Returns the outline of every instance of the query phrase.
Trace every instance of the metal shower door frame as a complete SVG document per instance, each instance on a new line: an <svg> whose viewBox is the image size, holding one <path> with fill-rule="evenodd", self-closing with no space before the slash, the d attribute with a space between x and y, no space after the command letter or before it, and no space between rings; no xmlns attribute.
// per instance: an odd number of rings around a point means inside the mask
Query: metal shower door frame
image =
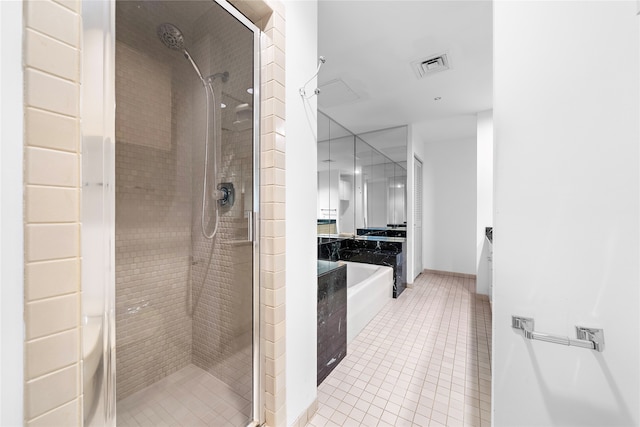
<svg viewBox="0 0 640 427"><path fill-rule="evenodd" d="M264 393L262 393L264 386L263 350L260 344L262 333L261 329L262 321L262 316L260 296L260 252L259 248L260 232L260 217L259 213L260 199L260 120L261 80L260 72L261 68L261 61L262 33L260 29L226 0L213 0L246 27L253 32L253 62L254 66L253 75L253 209L251 221L252 235L253 275L253 346L252 350L253 372L253 391L252 414L253 420L251 425L262 425L265 421L264 411L260 411L264 406Z"/></svg>
<svg viewBox="0 0 640 427"><path fill-rule="evenodd" d="M102 290L104 299L103 364L103 376L102 417L91 425L116 426L115 349L115 38L115 0L106 1L82 0L81 109L83 118L80 131L83 149L81 178L83 190L83 199L91 200L93 211L87 214L83 209L81 220L85 227L82 234L83 275L81 281L82 289L89 282ZM252 353L253 387L252 418L250 425L264 424L264 375L263 352L261 342L262 313L260 299L259 229L260 183L260 94L261 83L260 72L260 57L263 34L260 29L225 0L213 0L253 33L253 112L253 197L252 240L253 272L252 280L253 292L253 346ZM96 269L84 268L92 263ZM97 226L89 233L90 224Z"/></svg>

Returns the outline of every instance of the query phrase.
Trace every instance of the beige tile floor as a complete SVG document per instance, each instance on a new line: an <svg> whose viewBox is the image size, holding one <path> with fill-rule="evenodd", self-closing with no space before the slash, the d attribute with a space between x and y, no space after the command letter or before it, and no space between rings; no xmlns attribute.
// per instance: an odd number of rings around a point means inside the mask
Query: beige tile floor
<svg viewBox="0 0 640 427"><path fill-rule="evenodd" d="M389 302L348 347L346 357L318 388L318 411L309 423L309 427L340 426L421 426L490 426L491 388L491 313L488 298L474 294L475 281L471 279L423 273L416 281L411 289L407 289L399 299Z"/></svg>
<svg viewBox="0 0 640 427"><path fill-rule="evenodd" d="M166 377L154 384L117 402L117 416L116 420L119 427L140 426L150 427L171 426L187 426L191 427L208 426L220 427L235 426L247 426L251 411L250 402L233 391L229 386L195 365L190 365Z"/></svg>

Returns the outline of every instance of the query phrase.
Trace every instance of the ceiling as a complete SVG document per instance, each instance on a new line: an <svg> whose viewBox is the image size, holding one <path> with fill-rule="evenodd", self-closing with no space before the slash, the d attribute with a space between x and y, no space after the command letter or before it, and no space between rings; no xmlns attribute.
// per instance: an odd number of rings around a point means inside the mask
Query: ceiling
<svg viewBox="0 0 640 427"><path fill-rule="evenodd" d="M318 53L327 58L318 75L318 85L321 90L317 103L321 110L356 134L382 128L411 124L419 139L425 142L457 139L475 136L476 128L475 113L492 108L492 4L490 0L460 1L456 0L436 1L421 0L407 1L374 1L368 0L352 1L320 0ZM431 74L419 79L410 62L446 52L450 61L451 69Z"/></svg>

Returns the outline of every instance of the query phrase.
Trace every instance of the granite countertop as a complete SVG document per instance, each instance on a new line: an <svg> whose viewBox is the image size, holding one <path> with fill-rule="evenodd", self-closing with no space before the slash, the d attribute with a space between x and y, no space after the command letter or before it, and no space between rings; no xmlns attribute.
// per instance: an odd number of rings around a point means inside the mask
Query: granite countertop
<svg viewBox="0 0 640 427"><path fill-rule="evenodd" d="M344 265L344 264L338 262L322 260L317 260L317 275L319 276L321 275L329 272Z"/></svg>
<svg viewBox="0 0 640 427"><path fill-rule="evenodd" d="M393 227L388 226L384 227L361 227L358 229L366 230L370 230L389 231L401 231L405 230L406 232L406 227L402 227L398 226L399 227Z"/></svg>
<svg viewBox="0 0 640 427"><path fill-rule="evenodd" d="M324 238L340 240L345 239L350 239L370 241L393 242L403 243L406 242L406 238L400 237L372 236L363 235L359 236L346 236L335 234L318 234L317 237Z"/></svg>
<svg viewBox="0 0 640 427"><path fill-rule="evenodd" d="M373 236L364 235L362 236L355 236L354 239L357 240L375 241L388 242L395 242L402 243L406 242L406 238L400 237Z"/></svg>

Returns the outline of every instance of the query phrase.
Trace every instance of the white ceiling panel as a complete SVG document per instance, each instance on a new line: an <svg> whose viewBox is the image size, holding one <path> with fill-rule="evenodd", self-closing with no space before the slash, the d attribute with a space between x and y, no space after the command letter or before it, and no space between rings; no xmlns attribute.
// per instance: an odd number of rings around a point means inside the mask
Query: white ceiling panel
<svg viewBox="0 0 640 427"><path fill-rule="evenodd" d="M320 109L356 134L378 129L411 124L423 139L453 139L475 135L475 126L468 125L477 112L492 108L492 2L487 0L465 1L349 1L319 0L319 54L327 57L318 77L319 87L338 81L352 92L328 93L325 102L321 91L318 100ZM450 69L418 78L411 63L441 53L447 53Z"/></svg>

